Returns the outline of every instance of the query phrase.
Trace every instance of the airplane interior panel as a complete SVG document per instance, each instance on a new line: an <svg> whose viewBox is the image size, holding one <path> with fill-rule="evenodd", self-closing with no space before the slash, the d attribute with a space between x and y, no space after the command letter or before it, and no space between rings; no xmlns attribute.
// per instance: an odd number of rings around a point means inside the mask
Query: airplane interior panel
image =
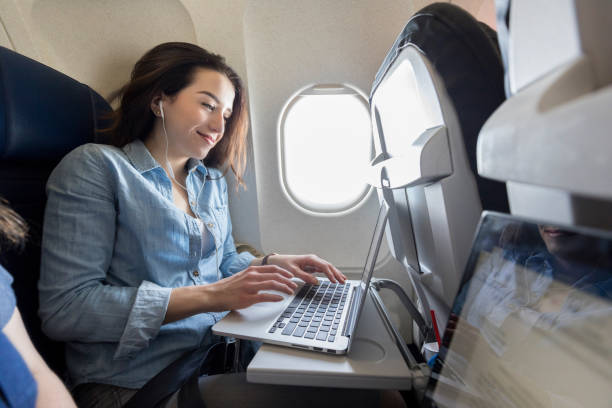
<svg viewBox="0 0 612 408"><path fill-rule="evenodd" d="M268 0L0 0L0 403L0 407L210 407L301 406L408 407L609 407L612 359L612 198L610 118L612 103L612 2L608 0L312 0L307 2Z"/></svg>
<svg viewBox="0 0 612 408"><path fill-rule="evenodd" d="M365 93L380 57L360 52L367 43L387 44L394 34L391 29L371 26L367 32L361 27L334 27L338 18L350 20L360 15L370 15L373 20L393 16L400 25L403 18L393 12L406 13L398 5L383 9L364 3L357 8L338 3L321 2L317 8L311 4L297 9L295 5L280 7L277 2L256 2L247 7L245 18L245 48L250 91L254 160L256 166L261 244L264 249L277 248L291 252L305 245L331 259L341 267L359 270L366 250L368 232L372 226L354 221L359 220L374 222L376 198L370 193L348 211L320 216L291 203L284 191L279 171L277 142L281 116L292 96L308 85L345 83ZM325 166L315 157L311 157L313 166ZM327 27L324 40L320 42L321 26ZM338 152L329 160L341 160L342 153ZM329 239L324 241L319 238L324 235ZM318 25L312 25L310 21L317 21ZM346 66L346 61L354 61Z"/></svg>

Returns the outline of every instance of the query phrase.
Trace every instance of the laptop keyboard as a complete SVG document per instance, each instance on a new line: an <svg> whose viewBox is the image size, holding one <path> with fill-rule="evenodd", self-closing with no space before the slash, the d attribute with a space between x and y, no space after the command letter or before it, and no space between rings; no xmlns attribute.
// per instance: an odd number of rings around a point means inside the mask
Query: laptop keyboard
<svg viewBox="0 0 612 408"><path fill-rule="evenodd" d="M324 282L318 285L304 285L296 295L294 299L279 317L269 330L269 333L274 333L278 330L282 330L281 334L287 336L300 337L330 342L334 342L350 286L348 283L344 284Z"/></svg>

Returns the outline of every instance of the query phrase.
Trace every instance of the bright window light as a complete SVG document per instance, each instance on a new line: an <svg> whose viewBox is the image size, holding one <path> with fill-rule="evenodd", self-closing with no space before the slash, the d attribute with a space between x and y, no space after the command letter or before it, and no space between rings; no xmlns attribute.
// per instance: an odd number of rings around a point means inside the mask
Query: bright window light
<svg viewBox="0 0 612 408"><path fill-rule="evenodd" d="M367 102L358 92L345 86L314 86L300 93L287 105L280 123L281 155L281 172L285 188L293 202L299 206L314 212L329 213L344 211L354 207L364 199L369 191L365 176L372 154L371 128Z"/></svg>

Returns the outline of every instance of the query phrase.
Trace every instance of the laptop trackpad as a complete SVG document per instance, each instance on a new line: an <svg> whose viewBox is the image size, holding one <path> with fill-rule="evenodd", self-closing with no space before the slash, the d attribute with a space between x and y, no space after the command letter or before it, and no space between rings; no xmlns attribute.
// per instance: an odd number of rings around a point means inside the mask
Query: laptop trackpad
<svg viewBox="0 0 612 408"><path fill-rule="evenodd" d="M292 295L289 295L283 292L268 290L266 291L261 291L258 293L269 293L282 296L283 300L276 302L261 302L250 306L250 307L233 311L226 319L229 317L229 320L236 322L245 321L252 322L269 321L277 316L283 310L283 306Z"/></svg>

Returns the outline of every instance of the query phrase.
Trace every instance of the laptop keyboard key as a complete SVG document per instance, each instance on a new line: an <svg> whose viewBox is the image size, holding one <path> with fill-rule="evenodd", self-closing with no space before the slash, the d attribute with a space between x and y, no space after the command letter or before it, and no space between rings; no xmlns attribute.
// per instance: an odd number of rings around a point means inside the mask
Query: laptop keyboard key
<svg viewBox="0 0 612 408"><path fill-rule="evenodd" d="M284 335L291 335L294 330L296 326L296 324L294 323L289 323L284 329L282 333Z"/></svg>
<svg viewBox="0 0 612 408"><path fill-rule="evenodd" d="M335 338L335 336L330 335L328 339L326 340L329 342L334 342Z"/></svg>
<svg viewBox="0 0 612 408"><path fill-rule="evenodd" d="M297 327L294 332L293 335L295 337L301 337L303 336L306 329L305 327Z"/></svg>
<svg viewBox="0 0 612 408"><path fill-rule="evenodd" d="M306 332L304 336L304 338L310 339L314 339L315 338L315 334L317 333L314 332Z"/></svg>
<svg viewBox="0 0 612 408"><path fill-rule="evenodd" d="M327 332L319 332L316 337L317 340L320 340L325 341L327 337Z"/></svg>

